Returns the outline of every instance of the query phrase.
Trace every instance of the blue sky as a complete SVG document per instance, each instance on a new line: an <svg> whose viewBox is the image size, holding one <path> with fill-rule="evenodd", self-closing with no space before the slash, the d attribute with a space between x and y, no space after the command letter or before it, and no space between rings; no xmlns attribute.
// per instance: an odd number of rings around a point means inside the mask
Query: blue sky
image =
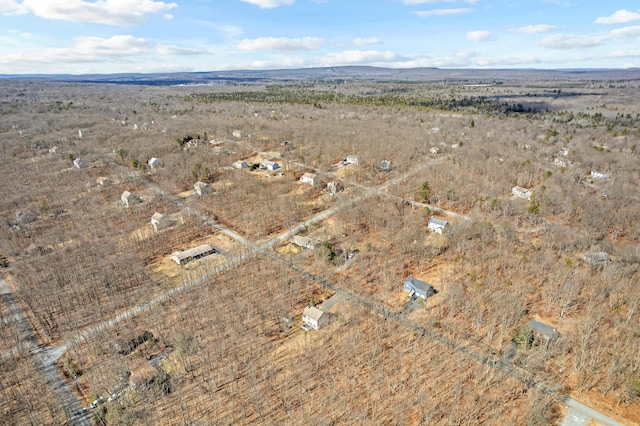
<svg viewBox="0 0 640 426"><path fill-rule="evenodd" d="M398 68L419 67L466 68L617 68L640 67L640 4L636 1L550 0L525 1L491 0L224 0L0 0L0 74L155 72L291 68L349 65L368 65Z"/></svg>

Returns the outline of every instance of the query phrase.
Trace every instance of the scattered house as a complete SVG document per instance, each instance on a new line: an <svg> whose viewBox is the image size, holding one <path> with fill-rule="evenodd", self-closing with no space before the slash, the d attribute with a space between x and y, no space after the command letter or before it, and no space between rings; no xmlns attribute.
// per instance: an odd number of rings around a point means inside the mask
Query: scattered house
<svg viewBox="0 0 640 426"><path fill-rule="evenodd" d="M531 331L534 337L535 338L539 338L544 339L548 341L554 339L558 334L556 328L550 325L541 322L536 320L532 320L528 323L528 327Z"/></svg>
<svg viewBox="0 0 640 426"><path fill-rule="evenodd" d="M303 323L302 327L306 330L309 328L317 330L324 327L329 324L330 320L330 314L314 306L307 306L303 312L302 319Z"/></svg>
<svg viewBox="0 0 640 426"><path fill-rule="evenodd" d="M162 163L160 159L153 157L155 158L151 158L148 162L149 167L152 169L154 169L160 167Z"/></svg>
<svg viewBox="0 0 640 426"><path fill-rule="evenodd" d="M404 290L408 292L410 298L416 296L426 300L429 297L437 293L434 287L414 277L410 276L403 282Z"/></svg>
<svg viewBox="0 0 640 426"><path fill-rule="evenodd" d="M27 224L35 221L36 217L32 214L28 212L20 210L19 209L16 213L16 218L17 222L23 224Z"/></svg>
<svg viewBox="0 0 640 426"><path fill-rule="evenodd" d="M450 231L450 224L447 220L439 219L431 216L428 220L428 229L436 233L441 235Z"/></svg>
<svg viewBox="0 0 640 426"><path fill-rule="evenodd" d="M329 193L329 194L334 195L344 190L344 188L343 184L339 181L329 181L327 185L327 189Z"/></svg>
<svg viewBox="0 0 640 426"><path fill-rule="evenodd" d="M114 348L118 354L123 355L127 355L134 351L137 347L149 340L154 338L153 334L149 331L142 331L138 329L130 332L126 332L122 335L118 337L114 344Z"/></svg>
<svg viewBox="0 0 640 426"><path fill-rule="evenodd" d="M300 177L300 182L309 184L310 185L314 186L318 183L318 179L316 174L312 173L305 173Z"/></svg>
<svg viewBox="0 0 640 426"><path fill-rule="evenodd" d="M565 147L562 147L560 151L560 155L564 156L568 156L570 152L569 148Z"/></svg>
<svg viewBox="0 0 640 426"><path fill-rule="evenodd" d="M59 146L54 146L50 148L49 149L49 153L54 154L56 154L59 148L57 147Z"/></svg>
<svg viewBox="0 0 640 426"><path fill-rule="evenodd" d="M280 165L276 162L265 160L261 163L260 167L261 169L270 171L274 171L280 168Z"/></svg>
<svg viewBox="0 0 640 426"><path fill-rule="evenodd" d="M86 163L85 162L82 158L77 158L73 160L73 166L76 168L83 168L87 167Z"/></svg>
<svg viewBox="0 0 640 426"><path fill-rule="evenodd" d="M514 196L525 199L530 200L532 195L532 191L528 189L518 186L516 186L512 188L512 192Z"/></svg>
<svg viewBox="0 0 640 426"><path fill-rule="evenodd" d="M143 199L137 195L132 193L129 191L124 191L121 196L121 201L124 206L127 207L143 202Z"/></svg>
<svg viewBox="0 0 640 426"><path fill-rule="evenodd" d="M389 160L382 160L378 168L379 170L380 171L387 172L391 171L391 161Z"/></svg>
<svg viewBox="0 0 640 426"><path fill-rule="evenodd" d="M235 161L232 166L237 169L249 168L247 167L249 166L247 162L243 160L237 160L239 161Z"/></svg>
<svg viewBox="0 0 640 426"><path fill-rule="evenodd" d="M566 168L568 165L568 161L560 158L555 158L554 163L557 167Z"/></svg>
<svg viewBox="0 0 640 426"><path fill-rule="evenodd" d="M197 247L187 250L174 253L170 258L174 261L179 265L183 265L188 262L193 260L197 260L201 258L212 254L216 254L220 252L217 248L209 244L204 244Z"/></svg>
<svg viewBox="0 0 640 426"><path fill-rule="evenodd" d="M358 156L354 155L348 155L343 162L346 165L350 165L352 164L357 165L360 163L360 159Z"/></svg>
<svg viewBox="0 0 640 426"><path fill-rule="evenodd" d="M153 229L157 232L163 229L173 226L173 222L168 215L157 212L152 215L151 222Z"/></svg>
<svg viewBox="0 0 640 426"><path fill-rule="evenodd" d="M595 252L584 255L583 259L588 265L593 266L600 266L605 264L611 261L610 256L605 252Z"/></svg>
<svg viewBox="0 0 640 426"><path fill-rule="evenodd" d="M590 176L591 174L591 178L596 179L607 179L611 176L609 174L599 170L592 170Z"/></svg>
<svg viewBox="0 0 640 426"><path fill-rule="evenodd" d="M292 142L288 140L284 140L281 142L281 146L288 146L292 144Z"/></svg>
<svg viewBox="0 0 640 426"><path fill-rule="evenodd" d="M440 152L440 148L436 147L432 147L431 149L430 147L430 153L433 154L439 154Z"/></svg>
<svg viewBox="0 0 640 426"><path fill-rule="evenodd" d="M131 373L129 377L129 388L132 390L140 390L149 389L159 374L159 370L154 367L145 360L140 360L135 366L131 368Z"/></svg>
<svg viewBox="0 0 640 426"><path fill-rule="evenodd" d="M210 194L214 192L215 192L214 188L206 182L199 181L194 184L194 192L198 195L202 196Z"/></svg>
<svg viewBox="0 0 640 426"><path fill-rule="evenodd" d="M110 185L113 183L111 179L108 177L98 177L96 180L98 185L106 186Z"/></svg>
<svg viewBox="0 0 640 426"><path fill-rule="evenodd" d="M82 129L81 128L78 132L78 138L83 138L83 135L87 133L87 131Z"/></svg>
<svg viewBox="0 0 640 426"><path fill-rule="evenodd" d="M314 240L308 237L301 236L297 235L294 235L289 241L293 244L304 248L313 249L315 248L316 244Z"/></svg>
<svg viewBox="0 0 640 426"><path fill-rule="evenodd" d="M240 138L242 137L242 133L238 130L234 130L232 133L233 137Z"/></svg>

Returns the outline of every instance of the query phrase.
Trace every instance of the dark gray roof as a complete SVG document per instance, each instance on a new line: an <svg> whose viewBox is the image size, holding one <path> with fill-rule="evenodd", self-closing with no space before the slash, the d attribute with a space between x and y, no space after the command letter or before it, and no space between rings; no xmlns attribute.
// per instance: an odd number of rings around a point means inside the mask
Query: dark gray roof
<svg viewBox="0 0 640 426"><path fill-rule="evenodd" d="M446 220L440 219L434 217L430 217L432 218L429 218L428 223L432 223L436 225L444 227L448 225L450 223Z"/></svg>
<svg viewBox="0 0 640 426"><path fill-rule="evenodd" d="M541 322L536 320L531 320L528 325L529 329L542 335L550 337L554 336L557 332L556 328L550 325Z"/></svg>
<svg viewBox="0 0 640 426"><path fill-rule="evenodd" d="M415 288L421 290L425 292L429 292L434 290L434 287L431 285L414 277L410 276L404 281L406 282L410 282L413 286Z"/></svg>

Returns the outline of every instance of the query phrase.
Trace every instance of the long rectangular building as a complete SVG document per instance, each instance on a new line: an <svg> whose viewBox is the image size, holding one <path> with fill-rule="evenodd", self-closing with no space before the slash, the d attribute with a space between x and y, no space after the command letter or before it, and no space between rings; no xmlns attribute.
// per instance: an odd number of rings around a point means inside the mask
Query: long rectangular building
<svg viewBox="0 0 640 426"><path fill-rule="evenodd" d="M219 250L213 246L209 244L204 244L197 247L187 250L174 253L170 258L178 264L178 265L182 265L192 260L196 260L209 255L219 253Z"/></svg>

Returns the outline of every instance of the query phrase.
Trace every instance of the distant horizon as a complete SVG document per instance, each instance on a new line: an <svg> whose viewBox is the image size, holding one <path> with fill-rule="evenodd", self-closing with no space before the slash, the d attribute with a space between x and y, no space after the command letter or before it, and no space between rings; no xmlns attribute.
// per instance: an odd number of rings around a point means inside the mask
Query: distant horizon
<svg viewBox="0 0 640 426"><path fill-rule="evenodd" d="M493 71L508 72L528 71L533 72L573 72L577 71L596 72L606 72L615 71L619 72L632 71L640 71L640 67L620 68L591 68L587 67L567 68L533 68L529 67L515 68L467 68L445 67L390 67L367 65L340 65L338 66L314 66L290 68L248 69L216 69L201 71L140 72L138 71L126 71L107 73L34 73L18 73L14 74L6 73L0 73L0 77L4 78L19 77L34 77L41 76L45 77L68 76L78 77L89 76L146 75L167 75L190 74L206 74L219 73L223 74L244 73L254 73L259 74L264 73L305 71L335 69L366 68L381 70L398 71L423 70L446 71L476 71L489 72Z"/></svg>
<svg viewBox="0 0 640 426"><path fill-rule="evenodd" d="M626 69L640 67L640 9L625 2L587 2L575 3L552 0L537 2L514 2L503 0L381 0L337 2L328 0L179 0L171 1L149 0L82 0L64 1L2 0L0 7L0 74L21 75L198 72L205 70L264 70L366 65L396 68L436 67L450 69Z"/></svg>

